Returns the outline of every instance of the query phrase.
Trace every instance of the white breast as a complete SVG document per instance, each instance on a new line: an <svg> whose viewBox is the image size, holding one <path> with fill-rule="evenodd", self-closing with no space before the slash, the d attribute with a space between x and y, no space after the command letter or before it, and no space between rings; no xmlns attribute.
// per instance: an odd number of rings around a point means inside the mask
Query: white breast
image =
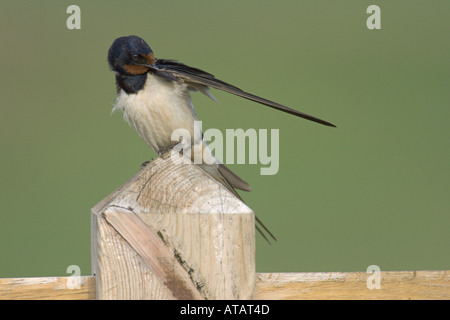
<svg viewBox="0 0 450 320"><path fill-rule="evenodd" d="M117 99L116 104L113 110L119 109L124 111L124 117L130 125L132 125L147 144L156 152L160 149L177 143L171 140L172 133L177 129L183 128L189 131L193 140L194 134L194 122L196 118L192 105L186 84L167 81L153 75L148 74L146 83L143 89L134 94L128 94L121 90Z"/></svg>

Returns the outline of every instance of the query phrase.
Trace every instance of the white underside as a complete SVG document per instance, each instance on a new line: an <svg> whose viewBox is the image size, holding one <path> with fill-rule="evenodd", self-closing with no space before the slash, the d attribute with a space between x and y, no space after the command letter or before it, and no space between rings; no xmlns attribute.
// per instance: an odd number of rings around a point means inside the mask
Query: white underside
<svg viewBox="0 0 450 320"><path fill-rule="evenodd" d="M193 125L197 119L190 99L189 90L198 90L215 100L208 91L206 86L192 84L188 85L184 83L164 80L148 73L144 88L134 94L128 94L121 89L113 111L122 110L126 121L135 128L138 133L146 143L153 151L157 152L161 149L172 146L180 140L172 140L173 134L177 129L183 129L189 133L191 140L191 160L198 164L197 160L200 160L200 165L203 169L228 188L230 184L238 188L249 191L251 189L246 182L224 167L220 169L219 163L212 154L202 136L201 127ZM179 139L176 134L174 138Z"/></svg>
<svg viewBox="0 0 450 320"><path fill-rule="evenodd" d="M153 151L158 152L161 148L165 148L174 145L179 140L172 140L172 134L178 129L183 129L188 131L191 138L191 145L200 152L205 148L206 144L203 143L201 128L194 126L194 121L197 120L190 97L188 86L183 83L179 83L165 80L155 76L148 74L144 88L135 94L128 94L122 90L120 91L113 111L118 110L122 110L126 121L133 126L141 137Z"/></svg>
<svg viewBox="0 0 450 320"><path fill-rule="evenodd" d="M167 147L176 143L171 140L172 133L177 129L182 128L188 130L192 137L194 136L194 121L197 119L194 113L187 86L184 84L163 80L148 73L148 77L144 88L135 94L128 94L121 90L116 101L114 111L118 109L123 111L125 120L136 129L138 133L151 149L156 152L161 148Z"/></svg>

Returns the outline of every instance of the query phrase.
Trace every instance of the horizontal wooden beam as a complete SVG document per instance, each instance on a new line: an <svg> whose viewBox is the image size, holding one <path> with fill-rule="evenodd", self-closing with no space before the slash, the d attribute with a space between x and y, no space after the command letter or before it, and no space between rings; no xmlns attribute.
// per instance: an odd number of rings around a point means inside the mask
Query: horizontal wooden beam
<svg viewBox="0 0 450 320"><path fill-rule="evenodd" d="M95 291L95 276L70 277L41 277L19 278L0 278L0 300L93 300L96 298Z"/></svg>
<svg viewBox="0 0 450 320"><path fill-rule="evenodd" d="M254 299L260 300L269 299L273 300L312 299L408 299L423 299L446 300L450 299L450 270L443 271L385 271L380 273L380 289L368 289L367 281L371 274L364 272L294 273L257 273L255 288ZM74 285L74 277L13 278L0 279L0 299L40 299L44 300L53 299L90 300L95 299L95 276L81 276L78 282L79 286Z"/></svg>
<svg viewBox="0 0 450 320"><path fill-rule="evenodd" d="M370 282L369 287L374 287L370 278L373 274L362 272L286 273L259 273L257 276L254 299L261 299L286 300L295 299L354 300L358 299L369 300L420 300L424 299L445 300L450 299L450 271L380 271L379 289L368 289L368 281Z"/></svg>

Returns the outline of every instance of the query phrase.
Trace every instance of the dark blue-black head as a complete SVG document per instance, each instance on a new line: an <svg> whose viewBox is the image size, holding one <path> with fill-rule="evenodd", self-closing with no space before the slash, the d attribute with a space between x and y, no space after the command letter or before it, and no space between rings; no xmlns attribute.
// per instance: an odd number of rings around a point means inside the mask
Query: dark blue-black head
<svg viewBox="0 0 450 320"><path fill-rule="evenodd" d="M146 73L149 69L148 65L152 65L155 61L155 58L153 52L147 43L142 38L132 35L117 38L110 47L108 53L108 62L111 69L116 72L126 75L137 75Z"/></svg>

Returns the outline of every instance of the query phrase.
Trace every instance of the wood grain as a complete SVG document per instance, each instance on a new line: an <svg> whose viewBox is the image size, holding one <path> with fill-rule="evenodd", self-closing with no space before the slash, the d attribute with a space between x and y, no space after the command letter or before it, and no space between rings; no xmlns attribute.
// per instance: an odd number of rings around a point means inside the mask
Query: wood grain
<svg viewBox="0 0 450 320"><path fill-rule="evenodd" d="M369 275L365 272L276 273L257 273L254 299L281 300L304 300L309 299L338 300L421 300L425 299L450 300L450 270L442 271L381 271L381 289L367 289L366 282ZM70 277L20 278L0 279L0 299L67 299L80 300L95 299L95 284L96 278L92 276L81 276L81 289L67 289L67 282Z"/></svg>
<svg viewBox="0 0 450 320"><path fill-rule="evenodd" d="M178 262L172 251L168 249L164 243L159 237L156 232L143 223L141 219L133 212L122 209L114 208L114 210L104 212L105 219L129 244L144 262L153 276L163 285L167 288L173 298L186 300L201 299L207 298L202 293L190 279L189 275ZM116 274L116 276L125 276L121 281L127 283L128 274Z"/></svg>
<svg viewBox="0 0 450 320"><path fill-rule="evenodd" d="M92 253L93 269L97 277L97 297L106 299L123 298L172 299L250 299L253 295L255 280L255 264L254 213L238 198L199 167L190 163L174 163L170 157L163 156L156 159L143 168L133 177L92 209ZM134 282L143 275L147 278L139 284ZM132 279L131 284L127 277Z"/></svg>
<svg viewBox="0 0 450 320"><path fill-rule="evenodd" d="M403 300L418 299L450 299L450 271L381 271L380 276L380 289L368 289L367 280L370 274L363 272L296 273L258 273L254 299L265 299L284 300L297 299L354 300L358 299L369 300L382 300L399 299Z"/></svg>
<svg viewBox="0 0 450 320"><path fill-rule="evenodd" d="M6 278L0 279L0 300L94 300L96 296L95 291L95 277L91 276L81 276L79 279L79 288L69 289L74 286L68 285L73 279L72 277L40 277L18 278Z"/></svg>

